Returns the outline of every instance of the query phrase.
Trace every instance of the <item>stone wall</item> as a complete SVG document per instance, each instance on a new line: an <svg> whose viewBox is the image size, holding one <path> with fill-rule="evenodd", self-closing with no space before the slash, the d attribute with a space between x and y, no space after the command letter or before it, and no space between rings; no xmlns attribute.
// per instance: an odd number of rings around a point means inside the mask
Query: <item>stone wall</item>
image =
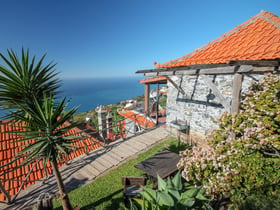
<svg viewBox="0 0 280 210"><path fill-rule="evenodd" d="M185 121L189 125L188 136L188 142L201 144L205 143L205 136L209 131L218 127L214 120L219 118L221 114L225 111L224 107L220 103L219 99L213 94L211 89L206 85L200 76L172 76L171 79L180 87L185 91L185 95L182 95L169 81L168 84L167 113L167 120L166 118L167 127L174 135L178 135L170 125L173 122L177 120ZM232 88L234 75L208 75L207 77L213 82L226 100L230 105L232 98ZM252 81L257 81L264 76L262 75L254 74L244 74L242 85L242 95L246 92Z"/></svg>

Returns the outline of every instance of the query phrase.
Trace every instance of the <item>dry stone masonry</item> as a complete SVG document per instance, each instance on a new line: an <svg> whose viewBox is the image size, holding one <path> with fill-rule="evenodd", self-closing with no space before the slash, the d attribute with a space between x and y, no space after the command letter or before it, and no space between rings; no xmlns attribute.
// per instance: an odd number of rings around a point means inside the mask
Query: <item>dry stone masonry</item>
<svg viewBox="0 0 280 210"><path fill-rule="evenodd" d="M185 91L185 96L180 92L170 83L168 83L167 116L167 126L172 132L174 135L174 130L172 127L172 122L176 121L182 121L187 123L189 129L184 138L191 142L203 143L206 134L211 130L217 128L217 124L213 121L219 118L220 116L225 110L219 99L205 83L201 75L192 75L188 76L173 76L169 78ZM207 78L212 81L224 98L227 103L231 106L234 74L228 74L226 75L206 75ZM242 85L242 95L244 95L252 82L260 80L263 76L262 74L244 74Z"/></svg>

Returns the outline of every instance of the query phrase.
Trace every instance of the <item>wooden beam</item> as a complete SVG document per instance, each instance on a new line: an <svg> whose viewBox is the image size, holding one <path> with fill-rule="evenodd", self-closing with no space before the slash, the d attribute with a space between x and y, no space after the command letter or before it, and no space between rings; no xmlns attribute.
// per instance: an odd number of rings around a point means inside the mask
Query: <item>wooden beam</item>
<svg viewBox="0 0 280 210"><path fill-rule="evenodd" d="M136 71L136 73L147 73L152 72L152 73L156 72L165 71L168 69L166 68L161 68L157 69L153 69L141 70Z"/></svg>
<svg viewBox="0 0 280 210"><path fill-rule="evenodd" d="M236 72L236 67L234 66L228 66L224 67L210 68L200 69L199 74L211 75L214 74L231 74L235 72Z"/></svg>
<svg viewBox="0 0 280 210"><path fill-rule="evenodd" d="M251 65L243 65L239 67L237 72L240 73L245 73L250 72L254 70L254 67Z"/></svg>
<svg viewBox="0 0 280 210"><path fill-rule="evenodd" d="M230 112L230 105L226 100L222 94L220 92L215 85L207 76L202 75L200 76L205 83L213 92L215 96L219 99L221 104L222 104L226 111Z"/></svg>
<svg viewBox="0 0 280 210"><path fill-rule="evenodd" d="M188 70L179 69L181 70L171 69L170 69L159 71L161 70L154 71L154 72L149 70L145 73L144 71L144 76L157 76L161 75L165 76L178 75L182 76L187 75L209 75L226 74L243 73L260 73L271 72L275 71L276 67L254 67L251 65L243 65L239 67L237 66L232 66L213 68L202 69Z"/></svg>
<svg viewBox="0 0 280 210"><path fill-rule="evenodd" d="M147 72L149 73L144 73L144 76L153 76L151 77L155 76L158 76L158 72Z"/></svg>
<svg viewBox="0 0 280 210"><path fill-rule="evenodd" d="M276 70L279 67L274 65L279 64L279 61L263 61L264 63L260 63L259 65L255 66L257 62L251 62L252 64L251 65L249 61L244 61L242 65L238 66L239 65L219 64L199 64L186 66L182 67L166 68L155 69L143 70L139 70L135 73L142 73L146 76L150 76L167 75L167 76L174 75L195 75L206 74L210 75L221 74L234 74L237 72L245 73L256 72L258 73L269 72ZM269 65L265 66L264 66L265 62ZM238 64L237 62L236 60L236 64Z"/></svg>
<svg viewBox="0 0 280 210"><path fill-rule="evenodd" d="M166 76L166 79L180 92L181 92L182 95L185 95L185 91L174 82L170 77Z"/></svg>
<svg viewBox="0 0 280 210"><path fill-rule="evenodd" d="M227 64L195 64L193 65L184 66L180 67L164 68L153 69L141 70L136 71L136 73L140 73L157 72L166 71L170 70L174 71L191 70L203 69L208 68L214 68L230 66Z"/></svg>
<svg viewBox="0 0 280 210"><path fill-rule="evenodd" d="M261 72L259 73L268 72L272 72L278 69L276 68L278 67L253 67L253 72L256 73Z"/></svg>
<svg viewBox="0 0 280 210"><path fill-rule="evenodd" d="M239 66L244 65L251 65L259 67L266 67L279 66L280 62L279 60L232 60L228 61L228 64L231 65Z"/></svg>
<svg viewBox="0 0 280 210"><path fill-rule="evenodd" d="M150 84L145 84L145 102L144 107L146 116L150 116L149 109L150 109L149 107L150 93Z"/></svg>
<svg viewBox="0 0 280 210"><path fill-rule="evenodd" d="M238 114L240 109L240 105L241 93L242 86L243 74L239 73L236 73L234 77L233 84L232 101L231 109L231 113L236 113Z"/></svg>
<svg viewBox="0 0 280 210"><path fill-rule="evenodd" d="M195 70L186 70L188 71L184 70L179 70L175 71L175 74L173 75L196 75L199 71L199 69Z"/></svg>
<svg viewBox="0 0 280 210"><path fill-rule="evenodd" d="M171 70L163 72L158 72L158 75L169 76L175 75L175 71L174 70Z"/></svg>
<svg viewBox="0 0 280 210"><path fill-rule="evenodd" d="M197 69L189 70L183 69L181 68L180 70L172 69L161 70L157 69L157 70L153 72L149 70L147 72L143 72L145 73L145 76L155 76L162 75L166 76L175 75L192 75L209 74L209 75L216 74L231 74L236 72L236 67L232 66L229 66L225 67L212 68L202 69Z"/></svg>

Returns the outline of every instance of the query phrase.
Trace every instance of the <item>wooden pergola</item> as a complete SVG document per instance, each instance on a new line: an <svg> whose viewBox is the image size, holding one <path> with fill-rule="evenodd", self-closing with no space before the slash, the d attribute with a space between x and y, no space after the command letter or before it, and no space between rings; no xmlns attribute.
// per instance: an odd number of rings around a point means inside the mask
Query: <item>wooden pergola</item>
<svg viewBox="0 0 280 210"><path fill-rule="evenodd" d="M156 122L158 122L158 113L159 95L159 85L162 84L167 84L167 80L165 76L155 76L157 77L148 78L140 80L140 83L145 84L145 102L144 109L145 115L149 117L150 115L150 105L149 107L150 101L150 96L149 98L150 92L150 85L155 84L157 85L157 98L156 115Z"/></svg>
<svg viewBox="0 0 280 210"><path fill-rule="evenodd" d="M274 60L233 60L229 61L225 64L198 64L179 67L163 68L143 70L139 70L135 73L140 73L146 76L163 76L183 95L185 95L185 91L174 82L170 77L176 75L174 76L195 75L200 76L208 87L212 90L216 97L218 97L225 110L232 113L238 113L239 111L241 94L243 75L246 74L263 74L269 72L274 72L279 73L279 69L280 59ZM232 99L232 103L230 104L227 102L216 86L206 75L219 75L221 74L234 74L233 85Z"/></svg>

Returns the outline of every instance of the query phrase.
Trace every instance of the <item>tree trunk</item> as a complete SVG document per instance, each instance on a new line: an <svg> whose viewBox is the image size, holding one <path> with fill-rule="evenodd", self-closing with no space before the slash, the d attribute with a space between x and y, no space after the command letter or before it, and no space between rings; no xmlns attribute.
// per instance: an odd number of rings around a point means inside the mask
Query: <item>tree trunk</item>
<svg viewBox="0 0 280 210"><path fill-rule="evenodd" d="M60 195L60 197L62 204L64 210L71 210L73 209L70 203L69 197L68 196L65 190L64 183L63 183L61 175L58 169L57 162L56 160L52 161L51 160L51 164L53 169L54 174L56 178L57 183Z"/></svg>

